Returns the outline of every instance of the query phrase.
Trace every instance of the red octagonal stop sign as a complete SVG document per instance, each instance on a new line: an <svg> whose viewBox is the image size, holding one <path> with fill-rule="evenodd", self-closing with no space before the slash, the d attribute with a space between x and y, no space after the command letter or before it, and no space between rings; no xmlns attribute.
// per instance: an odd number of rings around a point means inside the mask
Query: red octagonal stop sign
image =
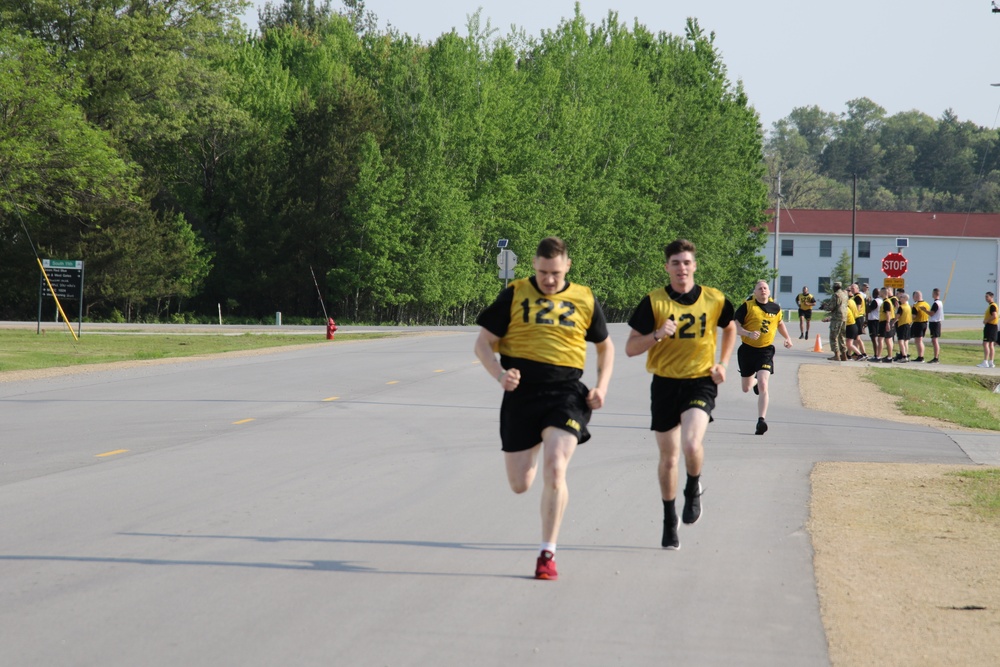
<svg viewBox="0 0 1000 667"><path fill-rule="evenodd" d="M902 277L907 272L907 260L901 253L888 253L882 260L881 270L887 277L894 278Z"/></svg>

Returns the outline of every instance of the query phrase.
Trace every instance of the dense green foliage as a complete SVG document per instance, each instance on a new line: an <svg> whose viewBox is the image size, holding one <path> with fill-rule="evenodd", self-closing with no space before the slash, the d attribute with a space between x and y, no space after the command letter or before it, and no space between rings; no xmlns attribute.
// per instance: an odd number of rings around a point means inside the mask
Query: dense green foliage
<svg viewBox="0 0 1000 667"><path fill-rule="evenodd" d="M261 35L246 35L238 20L240 0L0 0L1 99L47 99L49 107L64 110L41 140L9 113L0 114L0 139L12 152L0 151L4 196L0 208L0 265L7 271L0 317L31 317L38 280L30 250L18 235L24 221L46 257L87 260L87 306L95 316L121 310L127 318L163 316L183 310L251 317L320 314L310 268L318 275L328 311L338 318L374 321L468 322L501 288L495 261L497 238L507 238L520 259L516 275L527 275L537 240L552 233L566 238L574 263L570 278L593 286L612 318L624 318L643 294L664 281L662 247L676 237L690 237L699 247L699 279L739 298L768 270L761 255L767 195L760 124L740 85L731 83L711 37L690 19L683 37L624 26L613 13L595 25L579 13L538 36L499 35L473 17L466 37L451 32L425 44L391 30L381 31L360 0L333 12L329 2L287 0L262 12ZM53 147L77 151L52 179L40 171ZM38 82L18 89L17 72L7 62L38 62Z"/></svg>
<svg viewBox="0 0 1000 667"><path fill-rule="evenodd" d="M853 205L853 177L857 177L858 208L873 210L961 212L994 212L1000 209L1000 132L961 121L949 110L938 120L915 110L886 117L886 110L865 97L847 102L847 111L839 116L814 106L794 109L788 117L775 123L764 149L772 183L780 171L784 206L791 208L848 209Z"/></svg>

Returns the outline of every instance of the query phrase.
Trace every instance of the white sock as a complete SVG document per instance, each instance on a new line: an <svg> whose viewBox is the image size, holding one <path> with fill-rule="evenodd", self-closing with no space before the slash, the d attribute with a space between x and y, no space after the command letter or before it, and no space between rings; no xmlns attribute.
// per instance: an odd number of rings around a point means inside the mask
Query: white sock
<svg viewBox="0 0 1000 667"><path fill-rule="evenodd" d="M554 555L556 552L556 543L543 542L540 547L540 551L549 551Z"/></svg>

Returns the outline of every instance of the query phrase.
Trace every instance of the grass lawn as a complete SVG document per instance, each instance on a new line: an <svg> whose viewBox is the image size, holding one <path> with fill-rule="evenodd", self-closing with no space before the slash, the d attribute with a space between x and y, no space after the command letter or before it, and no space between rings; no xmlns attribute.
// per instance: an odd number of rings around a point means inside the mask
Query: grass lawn
<svg viewBox="0 0 1000 667"><path fill-rule="evenodd" d="M326 341L321 332L317 336L281 334L197 335L118 333L86 333L76 342L68 330L57 331L50 330L40 335L28 330L0 330L0 371L27 370L108 362L161 359L286 346L321 343L333 344L352 336L338 333L334 341Z"/></svg>
<svg viewBox="0 0 1000 667"><path fill-rule="evenodd" d="M900 405L903 414L925 416L950 422L970 428L1000 430L1000 394L993 393L1000 382L1000 377L959 373L921 373L915 382L912 371L903 365L893 365L887 368L869 368L869 376L882 391L901 398ZM949 363L955 363L946 355L947 348L942 347L942 357Z"/></svg>

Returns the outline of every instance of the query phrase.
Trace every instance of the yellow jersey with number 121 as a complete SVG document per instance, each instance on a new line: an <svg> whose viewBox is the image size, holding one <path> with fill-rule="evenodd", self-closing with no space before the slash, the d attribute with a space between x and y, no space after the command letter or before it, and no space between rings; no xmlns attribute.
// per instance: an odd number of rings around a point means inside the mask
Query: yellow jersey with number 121
<svg viewBox="0 0 1000 667"><path fill-rule="evenodd" d="M709 376L715 363L717 333L716 329L726 303L725 294L714 288L701 286L701 292L696 301L689 305L679 303L669 296L664 286L650 293L649 297L657 330L670 318L678 324L673 336L667 337L651 347L648 353L646 367L649 372L662 377L677 379L689 379Z"/></svg>

